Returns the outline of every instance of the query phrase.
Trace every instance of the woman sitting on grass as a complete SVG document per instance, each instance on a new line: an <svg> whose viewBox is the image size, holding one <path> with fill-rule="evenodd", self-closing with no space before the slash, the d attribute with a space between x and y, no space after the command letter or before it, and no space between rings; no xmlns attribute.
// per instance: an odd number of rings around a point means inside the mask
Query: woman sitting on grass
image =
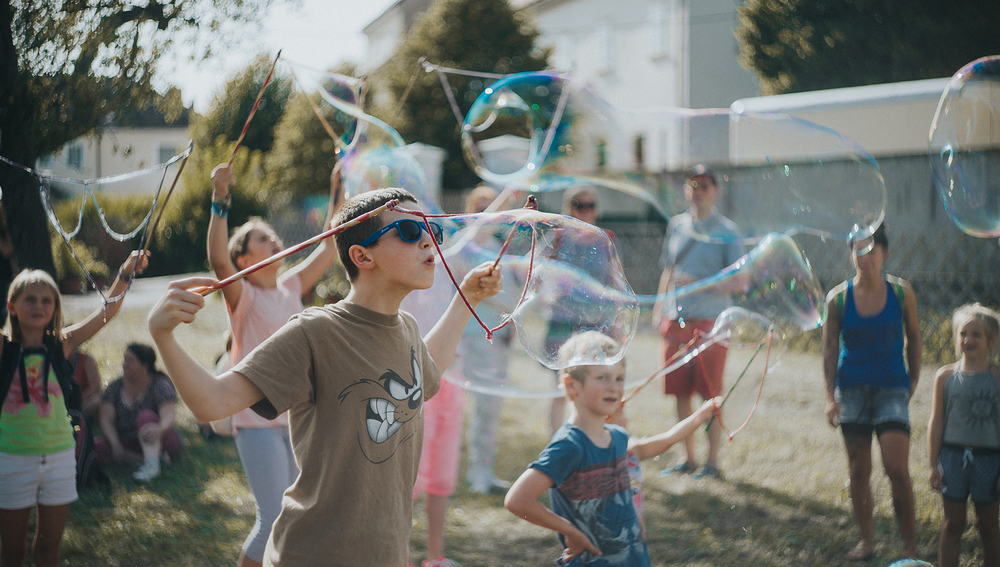
<svg viewBox="0 0 1000 567"><path fill-rule="evenodd" d="M147 345L132 343L127 346L123 358L122 377L109 384L103 395L100 411L102 437L95 438L95 448L101 465L111 462L128 463L143 463L133 476L136 480L147 482L160 475L162 462L167 464L180 458L181 440L175 426L176 391L166 375L156 370L156 352Z"/></svg>

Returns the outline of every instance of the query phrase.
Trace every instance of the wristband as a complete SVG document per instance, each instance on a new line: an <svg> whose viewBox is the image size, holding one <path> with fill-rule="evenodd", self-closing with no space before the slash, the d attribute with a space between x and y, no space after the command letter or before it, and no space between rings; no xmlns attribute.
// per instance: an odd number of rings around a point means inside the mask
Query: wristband
<svg viewBox="0 0 1000 567"><path fill-rule="evenodd" d="M231 194L227 194L225 198L219 199L213 194L211 205L211 210L212 214L221 218L228 218L228 214L231 201Z"/></svg>

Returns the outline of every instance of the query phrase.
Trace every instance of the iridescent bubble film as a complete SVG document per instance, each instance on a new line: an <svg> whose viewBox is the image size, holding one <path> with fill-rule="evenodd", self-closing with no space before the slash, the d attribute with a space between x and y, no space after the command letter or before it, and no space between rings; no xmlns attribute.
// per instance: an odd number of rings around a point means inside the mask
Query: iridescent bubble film
<svg viewBox="0 0 1000 567"><path fill-rule="evenodd" d="M337 145L344 178L344 192L348 198L372 189L396 187L408 190L423 204L429 205L428 212L440 212L438 205L430 195L423 169L417 160L406 148L402 137L390 126L383 121L363 111L365 84L361 79L310 69L303 66L286 62L302 95L307 96L319 120Z"/></svg>
<svg viewBox="0 0 1000 567"><path fill-rule="evenodd" d="M1000 55L978 59L966 65L951 78L941 98L931 127L929 145L935 184L945 209L956 226L965 233L978 237L1000 237Z"/></svg>
<svg viewBox="0 0 1000 567"><path fill-rule="evenodd" d="M824 290L804 254L791 237L783 234L771 234L766 237L752 250L732 265L716 274L664 294L639 297L645 307L674 301L678 311L679 321L683 322L685 311L697 311L702 302L711 301L714 305L720 297L730 304L760 314L775 324L783 333L797 330L804 331L818 328L823 321Z"/></svg>
<svg viewBox="0 0 1000 567"><path fill-rule="evenodd" d="M622 110L613 107L584 85L567 76L549 72L515 74L494 83L476 100L463 123L462 136L466 157L476 173L491 184L536 192L555 191L583 185L608 188L640 197L663 216L671 216L687 209L678 187L664 187L663 177L645 167L646 156L654 156L657 167L675 173L701 162L719 171L720 209L740 227L737 235L700 234L699 239L755 243L771 232L806 233L841 239L860 228L873 231L884 214L886 195L884 181L874 158L854 141L830 129L785 115L748 113L739 108L703 110L664 108Z"/></svg>
<svg viewBox="0 0 1000 567"><path fill-rule="evenodd" d="M635 335L640 306L626 279L614 245L603 230L570 217L521 209L513 211L462 215L437 219L447 230L443 249L445 260L458 276L484 261L498 261L505 279L503 292L486 301L497 315L483 320L492 329L508 320L516 326L518 338L528 355L552 370L576 364L558 359L558 350L572 335L589 330L598 331L616 340L626 349ZM555 382L535 386L534 391L553 392ZM621 359L622 352L607 359L591 363L611 364Z"/></svg>

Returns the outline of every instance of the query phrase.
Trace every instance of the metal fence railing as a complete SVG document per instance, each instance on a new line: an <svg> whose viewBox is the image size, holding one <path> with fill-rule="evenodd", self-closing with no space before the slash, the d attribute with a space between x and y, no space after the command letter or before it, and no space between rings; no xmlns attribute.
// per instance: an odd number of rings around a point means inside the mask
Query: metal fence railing
<svg viewBox="0 0 1000 567"><path fill-rule="evenodd" d="M975 301L994 308L1000 307L1000 247L996 240L972 238L952 227L943 229L934 227L927 233L916 233L914 229L904 229L890 235L890 252L884 271L909 281L914 288L918 304L925 358L934 361L951 361L954 355L950 324L951 313L962 304ZM655 294L661 271L659 265L665 222L616 222L601 225L615 232L618 250L628 281L637 294ZM830 241L811 236L795 236L826 291L854 274L846 246L843 241ZM301 222L300 215L272 211L269 219L277 232L288 243L300 242L314 235L315 230ZM793 340L793 346L801 349L820 350L821 333L817 329ZM456 199L446 210L460 209L460 201ZM293 261L309 253L305 250L289 260Z"/></svg>

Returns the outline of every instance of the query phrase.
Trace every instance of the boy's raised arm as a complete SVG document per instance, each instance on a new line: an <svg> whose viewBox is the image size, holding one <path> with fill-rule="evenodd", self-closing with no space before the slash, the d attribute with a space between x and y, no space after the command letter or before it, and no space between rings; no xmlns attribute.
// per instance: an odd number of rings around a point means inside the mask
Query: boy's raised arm
<svg viewBox="0 0 1000 567"><path fill-rule="evenodd" d="M587 536L568 520L556 514L544 506L539 500L540 496L553 485L552 479L543 472L530 467L514 483L505 497L504 506L518 517L531 523L565 535L567 547L564 551L563 559L568 560L580 555L584 550L599 556L601 552Z"/></svg>
<svg viewBox="0 0 1000 567"><path fill-rule="evenodd" d="M457 293L445 312L424 339L429 353L437 366L442 371L449 366L454 356L458 343L471 316L470 311ZM499 267L494 268L492 262L487 262L469 271L461 283L461 288L473 309L480 301L497 293L502 290L502 278Z"/></svg>
<svg viewBox="0 0 1000 567"><path fill-rule="evenodd" d="M177 340L173 332L180 323L192 323L204 305L205 298L191 289L213 285L217 281L210 278L188 278L171 283L167 292L153 308L148 316L148 327L153 340L159 351L169 376L178 393L198 420L204 422L218 420L250 406L265 397L263 392L248 378L236 372L230 371L216 377L187 353Z"/></svg>
<svg viewBox="0 0 1000 567"><path fill-rule="evenodd" d="M630 441L629 447L636 455L638 459L643 460L659 455L676 443L690 436L697 428L711 417L716 406L721 406L723 400L722 396L705 401L701 407L685 419L679 422L667 431L654 436Z"/></svg>

